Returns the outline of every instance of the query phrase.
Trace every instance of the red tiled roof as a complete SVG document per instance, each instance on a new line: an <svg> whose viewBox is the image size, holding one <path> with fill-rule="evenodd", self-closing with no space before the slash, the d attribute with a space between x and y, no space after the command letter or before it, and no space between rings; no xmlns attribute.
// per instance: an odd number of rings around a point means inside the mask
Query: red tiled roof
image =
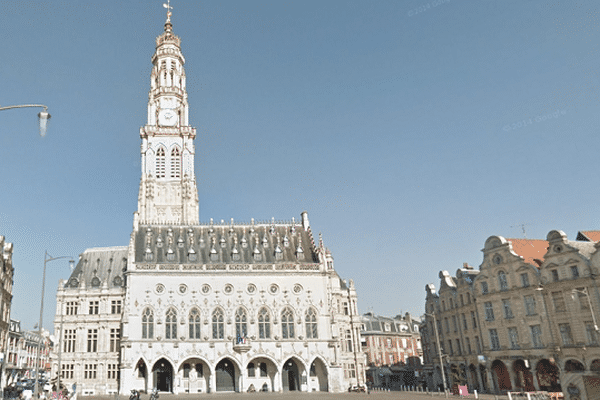
<svg viewBox="0 0 600 400"><path fill-rule="evenodd" d="M595 231L580 231L578 234L577 240L586 240L586 239L592 242L596 242L600 241L600 231L593 230ZM579 237L583 236L583 238Z"/></svg>
<svg viewBox="0 0 600 400"><path fill-rule="evenodd" d="M511 242L513 251L518 255L523 257L525 262L528 263L539 266L542 262L548 248L548 242L544 240L534 239L506 239Z"/></svg>

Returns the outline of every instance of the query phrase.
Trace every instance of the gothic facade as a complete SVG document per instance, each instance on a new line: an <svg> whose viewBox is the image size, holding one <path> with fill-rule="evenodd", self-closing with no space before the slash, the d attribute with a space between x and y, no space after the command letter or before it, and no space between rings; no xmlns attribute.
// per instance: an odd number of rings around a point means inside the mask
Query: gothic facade
<svg viewBox="0 0 600 400"><path fill-rule="evenodd" d="M150 83L147 124L140 129L142 173L133 230L128 247L90 248L82 254L70 278L58 286L55 330L59 339L59 360L53 364L53 376L59 371L66 386L76 382L82 395L118 393L127 394L131 389L186 393L229 391L345 391L350 385L364 382L364 357L360 348L360 320L354 283L341 280L334 268L333 257L320 238L315 240L307 213L287 221L214 222L200 223L198 194L194 170L194 141L197 131L190 125L183 57L180 38L174 35L169 12L163 33L157 38ZM352 346L345 346L348 331Z"/></svg>

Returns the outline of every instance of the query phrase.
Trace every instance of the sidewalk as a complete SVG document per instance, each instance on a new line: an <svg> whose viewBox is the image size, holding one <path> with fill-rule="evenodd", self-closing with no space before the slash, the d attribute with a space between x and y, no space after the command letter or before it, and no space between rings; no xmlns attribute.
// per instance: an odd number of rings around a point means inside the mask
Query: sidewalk
<svg viewBox="0 0 600 400"><path fill-rule="evenodd" d="M428 400L426 399L439 400L446 399L443 393L406 392L400 391L371 391L370 394L362 393L351 393L297 392L266 392L244 393L222 392L213 393L183 394L160 393L159 400L197 400L213 398L219 400L258 400L267 399L300 400L340 400L344 399L359 400ZM78 400L129 400L129 395L111 396L106 395L104 396L78 396ZM508 400L508 395L498 395L482 394L477 397L482 400ZM466 397L454 396L450 394L447 399L475 399L473 393ZM149 394L141 394L141 400L149 400Z"/></svg>

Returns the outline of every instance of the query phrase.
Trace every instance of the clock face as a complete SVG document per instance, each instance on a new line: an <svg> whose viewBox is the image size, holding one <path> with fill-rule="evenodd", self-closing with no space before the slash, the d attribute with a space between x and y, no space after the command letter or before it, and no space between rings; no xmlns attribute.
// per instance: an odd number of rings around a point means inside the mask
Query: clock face
<svg viewBox="0 0 600 400"><path fill-rule="evenodd" d="M177 124L178 119L177 115L173 110L167 109L168 110L164 110L160 111L159 116L159 121L160 125L165 126L173 126Z"/></svg>

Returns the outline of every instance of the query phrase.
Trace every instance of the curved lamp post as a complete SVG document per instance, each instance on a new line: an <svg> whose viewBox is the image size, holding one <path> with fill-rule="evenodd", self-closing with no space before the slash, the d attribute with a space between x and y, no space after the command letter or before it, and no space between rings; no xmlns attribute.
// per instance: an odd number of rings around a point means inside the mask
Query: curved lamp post
<svg viewBox="0 0 600 400"><path fill-rule="evenodd" d="M43 138L46 134L48 122L51 116L47 111L47 106L39 104L28 104L26 105L17 105L0 107L0 111L5 110L17 108L40 107L44 110L38 113L40 134Z"/></svg>
<svg viewBox="0 0 600 400"><path fill-rule="evenodd" d="M36 359L36 373L35 380L34 399L38 399L39 389L39 375L40 353L41 348L42 344L42 328L43 318L44 296L45 288L46 266L47 263L55 260L69 258L69 264L74 263L73 257L69 256L52 257L48 255L47 250L45 253L43 275L42 285L41 300L40 312L39 325L38 323L40 341L38 344ZM60 370L58 373L60 374Z"/></svg>
<svg viewBox="0 0 600 400"><path fill-rule="evenodd" d="M577 294L581 294L586 296L588 301L588 305L590 309L593 321L594 327L595 332L599 332L600 330L597 324L597 322L590 297L586 286L582 289L573 289L571 294L572 300L575 300L575 295Z"/></svg>

